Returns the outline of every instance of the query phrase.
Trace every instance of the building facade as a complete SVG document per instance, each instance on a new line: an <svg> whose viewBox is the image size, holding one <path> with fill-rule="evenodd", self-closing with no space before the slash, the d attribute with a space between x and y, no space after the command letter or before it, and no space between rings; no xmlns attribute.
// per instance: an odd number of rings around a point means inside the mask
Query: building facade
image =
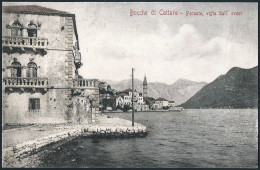
<svg viewBox="0 0 260 170"><path fill-rule="evenodd" d="M74 14L33 5L28 6L4 6L2 17L2 114L2 122L10 124L37 123L90 123L95 120L95 116L98 112L99 94L97 79L78 79L78 69L82 66L81 59L81 54L79 51L79 44L75 16Z"/></svg>
<svg viewBox="0 0 260 170"><path fill-rule="evenodd" d="M160 97L161 98L157 98L155 101L154 106L155 109L162 109L164 107L168 107L169 103L169 101L165 99Z"/></svg>
<svg viewBox="0 0 260 170"><path fill-rule="evenodd" d="M172 108L175 107L175 102L173 101L169 101L168 104L168 106Z"/></svg>

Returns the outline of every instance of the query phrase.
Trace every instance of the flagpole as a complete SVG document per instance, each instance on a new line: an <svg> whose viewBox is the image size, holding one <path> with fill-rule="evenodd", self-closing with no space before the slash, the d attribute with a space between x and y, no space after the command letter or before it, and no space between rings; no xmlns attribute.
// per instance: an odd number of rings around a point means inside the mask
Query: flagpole
<svg viewBox="0 0 260 170"><path fill-rule="evenodd" d="M134 68L132 68L132 126L134 126Z"/></svg>

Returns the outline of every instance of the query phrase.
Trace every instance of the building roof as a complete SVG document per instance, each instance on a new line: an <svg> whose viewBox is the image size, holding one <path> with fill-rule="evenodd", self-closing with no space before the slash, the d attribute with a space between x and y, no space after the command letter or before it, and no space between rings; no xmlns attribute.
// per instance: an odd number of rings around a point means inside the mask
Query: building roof
<svg viewBox="0 0 260 170"><path fill-rule="evenodd" d="M55 10L50 8L46 8L41 6L35 5L18 5L16 6L3 6L2 9L3 13L9 13L30 14L47 15L51 15L68 16L74 16L76 15L63 11Z"/></svg>
<svg viewBox="0 0 260 170"><path fill-rule="evenodd" d="M165 99L166 98L159 97L161 98L157 98L156 101L169 101Z"/></svg>
<svg viewBox="0 0 260 170"><path fill-rule="evenodd" d="M129 89L124 90L119 93L133 92L132 91L132 89L129 88Z"/></svg>
<svg viewBox="0 0 260 170"><path fill-rule="evenodd" d="M144 100L156 100L152 97L144 97Z"/></svg>
<svg viewBox="0 0 260 170"><path fill-rule="evenodd" d="M143 100L147 103L154 103L155 101L155 99L151 97L144 97Z"/></svg>
<svg viewBox="0 0 260 170"><path fill-rule="evenodd" d="M75 14L72 14L68 12L56 10L49 8L44 7L36 5L18 5L14 6L2 6L2 12L5 13L10 13L27 14L43 15L66 16L71 17L73 18L74 28L75 33L78 44L78 49L80 49L79 47L79 43L77 29L76 25Z"/></svg>
<svg viewBox="0 0 260 170"><path fill-rule="evenodd" d="M129 95L125 93L121 93L116 96L122 96L120 97L124 96L128 96Z"/></svg>
<svg viewBox="0 0 260 170"><path fill-rule="evenodd" d="M127 93L132 92L132 89L129 88L129 89L124 90L119 93ZM133 91L137 92L136 89Z"/></svg>
<svg viewBox="0 0 260 170"><path fill-rule="evenodd" d="M173 101L169 101L169 103L176 103Z"/></svg>

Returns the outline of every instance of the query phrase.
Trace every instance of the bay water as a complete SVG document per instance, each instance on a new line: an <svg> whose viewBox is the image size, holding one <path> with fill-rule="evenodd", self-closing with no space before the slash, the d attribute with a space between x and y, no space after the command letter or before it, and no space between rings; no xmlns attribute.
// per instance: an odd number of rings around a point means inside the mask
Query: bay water
<svg viewBox="0 0 260 170"><path fill-rule="evenodd" d="M38 167L78 167L101 168L258 168L258 109L189 109L179 112L135 112L135 121L146 126L149 132L147 137L127 138L78 138L57 148L51 148L38 159ZM105 113L107 115L131 120L131 112L126 113Z"/></svg>

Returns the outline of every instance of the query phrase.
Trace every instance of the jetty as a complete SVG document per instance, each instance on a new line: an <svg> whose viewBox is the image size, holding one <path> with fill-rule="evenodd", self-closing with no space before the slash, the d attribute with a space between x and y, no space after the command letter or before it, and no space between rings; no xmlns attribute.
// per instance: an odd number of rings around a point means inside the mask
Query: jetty
<svg viewBox="0 0 260 170"><path fill-rule="evenodd" d="M127 120L106 115L102 114L98 114L95 122L91 124L82 125L78 124L50 124L34 125L18 128L11 129L2 131L2 167L26 167L23 162L23 160L41 150L46 146L52 145L62 142L68 142L78 137L107 137L111 138L116 137L139 137L146 136L148 132L145 126L135 122L135 126L132 126L132 121Z"/></svg>

